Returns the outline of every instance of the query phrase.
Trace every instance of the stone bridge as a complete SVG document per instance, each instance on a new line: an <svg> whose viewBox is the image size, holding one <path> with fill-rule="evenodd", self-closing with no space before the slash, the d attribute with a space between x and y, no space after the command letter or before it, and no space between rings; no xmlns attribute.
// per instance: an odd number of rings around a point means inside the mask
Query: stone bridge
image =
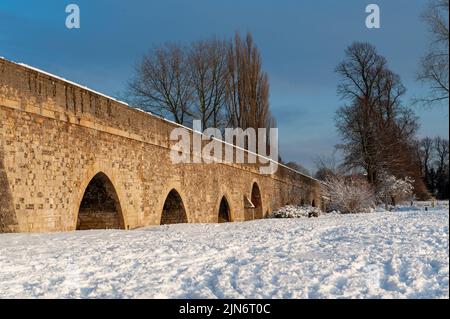
<svg viewBox="0 0 450 319"><path fill-rule="evenodd" d="M193 223L209 223L250 220L264 217L269 212L286 204L301 204L318 205L320 201L320 187L318 181L281 165L273 175L261 175L256 164L217 163L211 164L173 164L170 158L170 132L179 125L141 111L101 94L34 68L0 58L0 232L41 232L112 228L131 229L144 226L186 222Z"/></svg>

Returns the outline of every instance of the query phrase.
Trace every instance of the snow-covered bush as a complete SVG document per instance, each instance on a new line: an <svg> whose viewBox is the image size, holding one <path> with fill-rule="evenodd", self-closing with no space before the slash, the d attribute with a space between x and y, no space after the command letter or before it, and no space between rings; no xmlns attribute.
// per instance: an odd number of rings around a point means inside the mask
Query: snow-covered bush
<svg viewBox="0 0 450 319"><path fill-rule="evenodd" d="M413 184L415 179L409 177L399 178L389 174L381 174L378 180L377 193L377 198L386 205L392 204L394 207L396 204L396 202L403 200L411 200L413 196L414 188Z"/></svg>
<svg viewBox="0 0 450 319"><path fill-rule="evenodd" d="M319 216L321 212L320 209L314 207L308 206L301 206L287 205L285 206L280 208L274 211L266 217L269 218L292 218L315 217Z"/></svg>
<svg viewBox="0 0 450 319"><path fill-rule="evenodd" d="M342 213L354 213L367 212L374 207L375 201L375 195L373 189L370 185L364 178L356 176L346 176L339 175L335 176L329 176L324 183L324 193L326 197L328 197L329 202L328 209L339 211Z"/></svg>

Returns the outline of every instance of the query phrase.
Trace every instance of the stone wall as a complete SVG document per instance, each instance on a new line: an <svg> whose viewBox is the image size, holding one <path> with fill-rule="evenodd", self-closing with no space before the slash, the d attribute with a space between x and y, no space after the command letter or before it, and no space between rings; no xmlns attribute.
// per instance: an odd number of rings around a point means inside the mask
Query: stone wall
<svg viewBox="0 0 450 319"><path fill-rule="evenodd" d="M123 228L130 229L143 226L160 224L162 211L169 191L175 189L181 197L189 222L217 222L221 198L226 195L232 221L244 220L246 198L251 199L253 186L256 182L261 193L261 210L264 214L285 204L320 202L320 186L315 180L281 166L274 175L260 175L257 165L220 163L210 164L172 164L170 157L170 132L178 125L127 106L110 98L33 69L0 58L0 231L5 232L67 231L76 229L79 210L86 188L94 176L102 172L110 181L116 193L123 219Z"/></svg>

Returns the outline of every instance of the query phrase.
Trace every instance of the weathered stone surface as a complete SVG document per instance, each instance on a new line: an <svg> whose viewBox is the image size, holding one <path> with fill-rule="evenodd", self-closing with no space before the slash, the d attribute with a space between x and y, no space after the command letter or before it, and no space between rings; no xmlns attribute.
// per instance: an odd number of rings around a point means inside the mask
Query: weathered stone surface
<svg viewBox="0 0 450 319"><path fill-rule="evenodd" d="M281 166L274 175L260 175L257 165L220 163L210 164L172 164L170 157L170 132L178 125L129 107L117 101L41 72L0 59L0 232L16 232L67 231L76 229L80 207L86 189L93 178L99 173L105 174L114 189L120 209L122 228L129 229L143 226L160 224L164 205L170 192L175 189L182 200L188 222L218 222L221 199L226 196L229 207L231 221L240 221L264 216L268 212L288 203L292 204L320 202L320 186L315 180ZM247 209L245 199L257 199L252 193L255 182L260 191L260 207Z"/></svg>

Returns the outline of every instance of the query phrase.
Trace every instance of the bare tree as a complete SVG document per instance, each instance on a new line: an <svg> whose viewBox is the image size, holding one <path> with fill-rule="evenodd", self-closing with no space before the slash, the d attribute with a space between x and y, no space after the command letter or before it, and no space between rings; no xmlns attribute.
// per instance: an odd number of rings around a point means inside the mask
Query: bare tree
<svg viewBox="0 0 450 319"><path fill-rule="evenodd" d="M417 155L420 159L422 178L426 185L429 192L439 199L449 199L449 141L440 137L431 138L426 137L416 143L417 150L416 151Z"/></svg>
<svg viewBox="0 0 450 319"><path fill-rule="evenodd" d="M137 106L150 111L160 116L170 117L176 122L184 125L191 115L191 106L193 102L193 92L191 84L191 75L188 69L188 62L185 48L177 44L170 43L159 47L155 47L146 55L142 59L135 69L135 76L128 86L129 96L131 96L132 102Z"/></svg>
<svg viewBox="0 0 450 319"><path fill-rule="evenodd" d="M274 127L275 121L269 109L269 82L267 74L262 69L260 52L249 33L243 41L237 33L233 40L226 41L215 38L193 42L187 47L172 43L154 47L141 61L136 67L135 77L130 82L128 86L128 100L135 105L158 115L171 118L175 121L182 124L188 124L190 120L196 118L201 120L203 127L239 127L243 129L252 128L265 128Z"/></svg>
<svg viewBox="0 0 450 319"><path fill-rule="evenodd" d="M191 45L188 59L191 76L191 81L195 99L193 106L195 116L200 117L203 127L223 127L225 124L225 100L226 90L227 60L226 54L227 46L227 42L214 38L193 42Z"/></svg>
<svg viewBox="0 0 450 319"><path fill-rule="evenodd" d="M432 139L427 137L421 140L417 145L417 157L420 162L422 174L427 187L429 190L433 190L434 188L430 174L432 174L431 170L434 148L434 143Z"/></svg>
<svg viewBox="0 0 450 319"><path fill-rule="evenodd" d="M240 127L244 129L251 127L256 128L265 128L271 125L272 118L269 109L269 82L267 74L262 71L261 62L261 57L258 49L254 43L251 34L247 34L246 38L243 41L237 32L228 49L227 60L228 69L227 86L227 105L229 117L229 124L234 127Z"/></svg>
<svg viewBox="0 0 450 319"><path fill-rule="evenodd" d="M426 137L416 143L417 150L416 151L420 160L422 174L422 178L426 185L429 192L439 199L449 199L449 145L448 140L438 136L433 139Z"/></svg>
<svg viewBox="0 0 450 319"><path fill-rule="evenodd" d="M372 121L372 117L375 112L373 106L377 98L375 95L375 88L380 79L382 74L386 67L386 60L377 54L375 49L372 45L365 43L355 43L346 49L346 60L339 64L335 71L341 76L341 82L338 86L338 93L342 98L350 101L350 103L340 108L336 115L336 119L337 127L343 138L344 143L338 147L345 153L345 164L349 169L358 167L362 167L366 170L369 182L374 182L375 178L377 162L380 157L376 144L377 135Z"/></svg>
<svg viewBox="0 0 450 319"><path fill-rule="evenodd" d="M448 164L449 156L449 141L440 137L436 137L434 141L437 155L437 164L439 170L443 170Z"/></svg>
<svg viewBox="0 0 450 319"><path fill-rule="evenodd" d="M417 119L412 110L401 104L401 98L406 91L399 77L388 68L386 59L377 53L375 47L367 43L355 43L346 49L346 59L338 65L336 72L341 76L341 81L338 87L338 92L348 103L339 109L336 114L336 124L344 143L338 146L344 153L344 164L346 168L351 169L363 168L370 183L378 183L377 174L383 170L400 177L409 176L417 180L416 191L423 192L425 188L420 177L420 166L414 157L413 140L418 127Z"/></svg>
<svg viewBox="0 0 450 319"><path fill-rule="evenodd" d="M435 167L436 165L436 189L437 187L436 195L440 198L444 198L449 199L449 141L439 137L435 138L436 160Z"/></svg>
<svg viewBox="0 0 450 319"><path fill-rule="evenodd" d="M441 101L448 100L449 96L449 19L449 0L431 0L427 8L422 16L423 19L428 25L431 37L431 42L429 52L421 59L421 68L418 75L418 79L423 82L429 84L429 93L427 97L420 100L429 104Z"/></svg>

